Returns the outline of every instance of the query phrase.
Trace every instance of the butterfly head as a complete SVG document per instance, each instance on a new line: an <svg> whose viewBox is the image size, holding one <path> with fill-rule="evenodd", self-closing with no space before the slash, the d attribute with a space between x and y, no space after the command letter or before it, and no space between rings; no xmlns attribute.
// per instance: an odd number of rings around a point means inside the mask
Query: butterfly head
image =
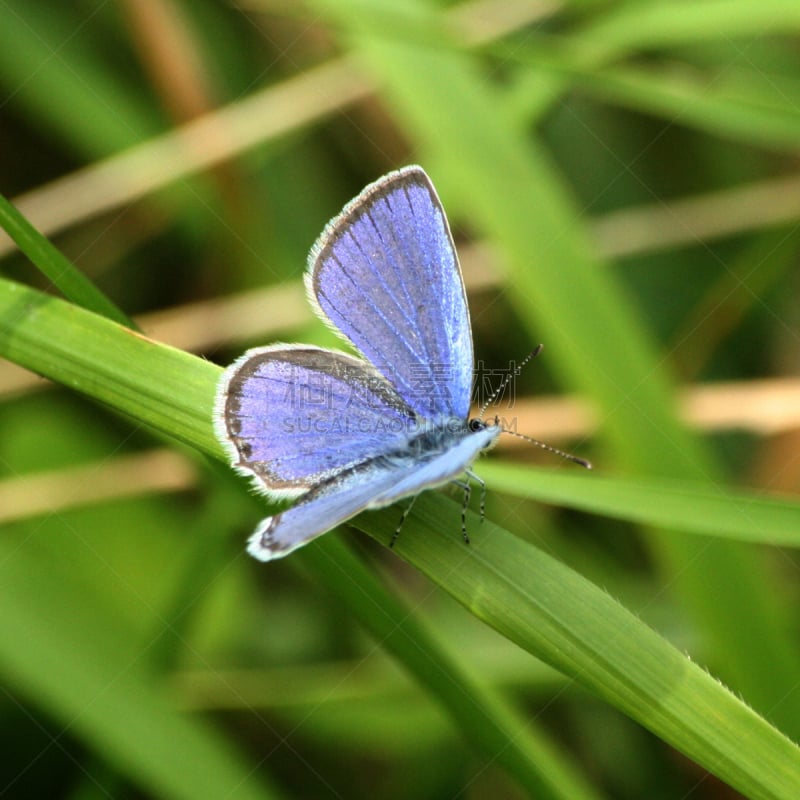
<svg viewBox="0 0 800 800"><path fill-rule="evenodd" d="M482 449L487 450L491 449L496 443L499 435L503 430L499 417L496 416L493 421L489 422L479 417L470 418L467 422L467 428L471 434L478 434L484 432L489 432L489 437Z"/></svg>
<svg viewBox="0 0 800 800"><path fill-rule="evenodd" d="M513 430L502 426L499 416L496 415L492 424L485 422L483 417L487 409L502 394L514 374L510 372L484 403L480 409L478 417L470 419L467 424L471 432L476 432L490 428L496 428L499 433L506 433L522 439L560 457L578 464L588 469L592 469L591 462L563 451ZM544 346L540 344L521 361L517 369L520 369L539 354ZM487 449L495 444L496 437L487 445Z"/></svg>

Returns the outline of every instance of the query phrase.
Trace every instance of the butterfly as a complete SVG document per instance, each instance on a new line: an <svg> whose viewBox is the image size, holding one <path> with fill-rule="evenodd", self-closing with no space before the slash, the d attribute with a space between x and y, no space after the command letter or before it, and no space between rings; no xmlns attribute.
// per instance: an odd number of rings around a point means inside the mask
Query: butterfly
<svg viewBox="0 0 800 800"><path fill-rule="evenodd" d="M352 345L361 357L308 345L278 344L249 350L225 370L218 387L214 426L236 469L254 479L257 489L274 499L298 498L291 508L262 520L249 540L248 551L262 561L282 557L366 509L379 508L451 481L470 491L460 475L482 482L468 469L479 453L493 446L502 430L500 423L468 418L473 378L473 342L464 284L448 222L431 180L420 166L409 166L387 174L368 186L330 221L311 250L305 280L309 301L322 320ZM467 540L463 513L461 530Z"/></svg>

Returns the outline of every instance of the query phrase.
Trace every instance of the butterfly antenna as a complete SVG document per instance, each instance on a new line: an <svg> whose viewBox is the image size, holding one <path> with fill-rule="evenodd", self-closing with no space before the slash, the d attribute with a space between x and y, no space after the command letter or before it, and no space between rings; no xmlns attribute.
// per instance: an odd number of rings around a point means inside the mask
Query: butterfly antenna
<svg viewBox="0 0 800 800"><path fill-rule="evenodd" d="M545 443L527 436L518 432L502 428L502 432L516 437L522 439L562 458L573 462L580 465L589 470L593 469L591 462L574 455L558 449Z"/></svg>
<svg viewBox="0 0 800 800"><path fill-rule="evenodd" d="M479 412L478 419L482 419L488 407L494 403L497 398L501 395L516 372L520 370L530 361L534 358L539 355L543 348L543 344L540 344L526 356L515 369L508 372L495 391L492 393L481 407Z"/></svg>

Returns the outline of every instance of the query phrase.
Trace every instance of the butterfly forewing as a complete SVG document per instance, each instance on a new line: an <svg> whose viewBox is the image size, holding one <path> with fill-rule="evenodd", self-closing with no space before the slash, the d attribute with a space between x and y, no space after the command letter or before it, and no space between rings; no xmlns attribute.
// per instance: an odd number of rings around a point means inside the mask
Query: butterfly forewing
<svg viewBox="0 0 800 800"><path fill-rule="evenodd" d="M310 295L337 332L347 338L383 374L409 406L419 415L428 419L468 416L473 360L471 332L463 282L447 221L433 186L421 167L409 167L392 173L369 186L332 221L313 248L307 280Z"/></svg>

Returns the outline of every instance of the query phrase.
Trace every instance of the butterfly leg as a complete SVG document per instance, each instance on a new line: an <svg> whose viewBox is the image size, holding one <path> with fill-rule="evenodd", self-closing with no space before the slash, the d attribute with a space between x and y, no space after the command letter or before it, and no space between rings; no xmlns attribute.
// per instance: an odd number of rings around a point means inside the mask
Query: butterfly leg
<svg viewBox="0 0 800 800"><path fill-rule="evenodd" d="M393 534L389 544L390 549L394 547L395 543L399 536L402 528L418 496L419 495L414 495L408 505L403 512L397 527Z"/></svg>
<svg viewBox="0 0 800 800"><path fill-rule="evenodd" d="M485 507L487 490L485 482L476 474L467 469L466 474L468 478L473 480L479 484L481 490L480 503L480 520L483 524L485 517Z"/></svg>
<svg viewBox="0 0 800 800"><path fill-rule="evenodd" d="M464 493L464 502L462 508L461 518L462 526L462 535L466 544L470 544L470 540L466 528L466 515L469 504L472 489L468 481L453 480L452 483L463 489Z"/></svg>

